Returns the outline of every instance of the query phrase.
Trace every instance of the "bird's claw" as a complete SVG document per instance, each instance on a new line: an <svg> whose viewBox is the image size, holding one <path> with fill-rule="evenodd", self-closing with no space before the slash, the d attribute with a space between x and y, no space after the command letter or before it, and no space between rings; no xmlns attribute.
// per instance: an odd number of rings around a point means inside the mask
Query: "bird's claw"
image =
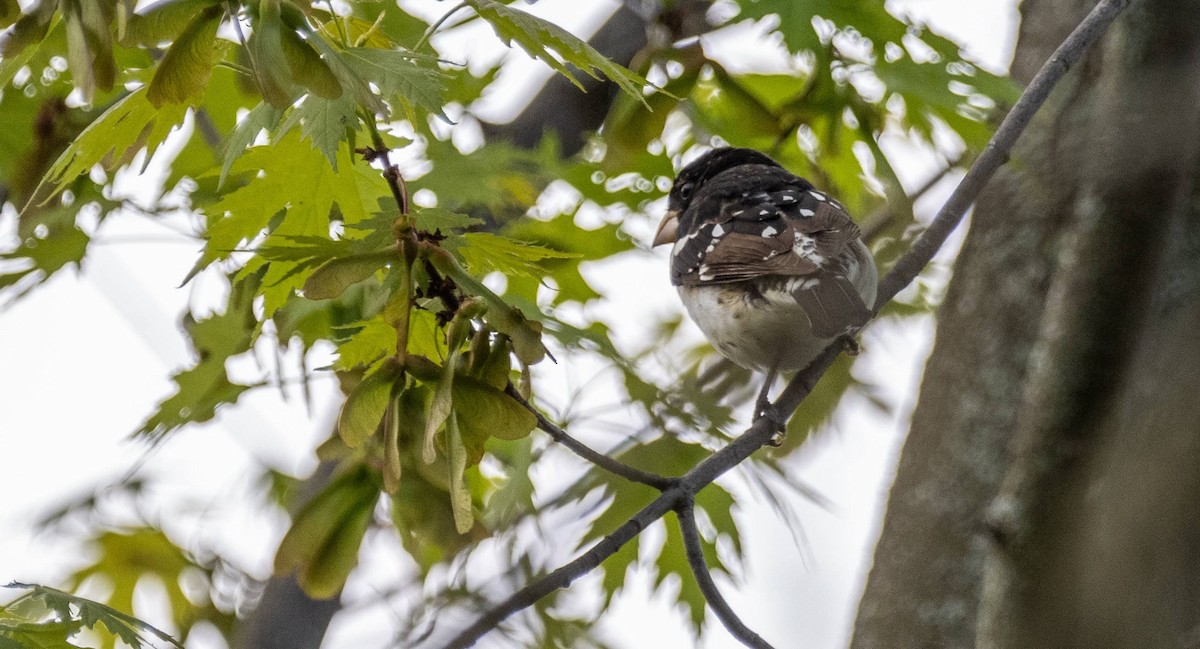
<svg viewBox="0 0 1200 649"><path fill-rule="evenodd" d="M850 356L857 356L862 352L862 348L857 338L852 335L845 335L841 337L840 342L845 353Z"/></svg>
<svg viewBox="0 0 1200 649"><path fill-rule="evenodd" d="M767 403L765 404L760 404L756 409L755 423L760 419L767 419L774 429L771 437L767 443L773 447L780 447L786 437L786 419L773 404Z"/></svg>

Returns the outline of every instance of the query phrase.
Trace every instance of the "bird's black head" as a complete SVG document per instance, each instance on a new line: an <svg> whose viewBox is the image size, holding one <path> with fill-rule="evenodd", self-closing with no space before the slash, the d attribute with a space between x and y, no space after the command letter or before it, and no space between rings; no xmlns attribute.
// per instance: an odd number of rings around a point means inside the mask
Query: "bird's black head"
<svg viewBox="0 0 1200 649"><path fill-rule="evenodd" d="M670 192L668 202L668 210L682 213L705 181L729 169L743 165L752 164L780 167L781 165L766 155L753 149L723 147L710 150L683 168L679 173Z"/></svg>
<svg viewBox="0 0 1200 649"><path fill-rule="evenodd" d="M781 168L781 165L766 155L755 150L743 148L722 147L708 151L684 167L679 173L668 196L668 207L666 215L660 224L652 245L658 245L674 241L679 229L678 219L687 209L691 201L698 193L702 185L708 180L727 170L744 165L763 165Z"/></svg>

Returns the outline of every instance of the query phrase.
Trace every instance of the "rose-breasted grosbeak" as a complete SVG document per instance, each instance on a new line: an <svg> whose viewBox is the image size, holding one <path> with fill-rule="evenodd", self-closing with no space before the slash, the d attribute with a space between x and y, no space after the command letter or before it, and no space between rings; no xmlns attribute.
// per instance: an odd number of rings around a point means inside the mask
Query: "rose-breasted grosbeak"
<svg viewBox="0 0 1200 649"><path fill-rule="evenodd" d="M768 378L759 396L755 417L765 414L768 392L777 372L803 368L836 337L867 322L876 293L877 273L871 254L860 238L860 231L841 204L763 154L750 149L720 148L707 152L681 170L670 192L667 213L660 224L653 245L672 243L670 277L692 319L721 354L744 368L765 372Z"/></svg>

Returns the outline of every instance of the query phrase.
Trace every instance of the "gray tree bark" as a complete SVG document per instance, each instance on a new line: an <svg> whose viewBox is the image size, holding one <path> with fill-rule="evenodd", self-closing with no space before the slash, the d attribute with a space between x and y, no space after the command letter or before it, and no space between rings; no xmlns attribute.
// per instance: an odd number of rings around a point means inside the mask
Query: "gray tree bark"
<svg viewBox="0 0 1200 649"><path fill-rule="evenodd" d="M1196 395L1196 362L1200 360L1200 209L1196 187L1200 141L1200 0L1145 0L1123 21L1105 56L1085 155L1073 162L1082 168L1074 232L1052 287L1038 352L1025 391L1012 462L989 514L998 543L987 564L980 615L979 646L994 649L1025 647L1191 647L1200 644L1200 408Z"/></svg>
<svg viewBox="0 0 1200 649"><path fill-rule="evenodd" d="M1088 94L1097 74L1094 54L1089 56L1060 85L1018 143L1011 163L999 172L977 202L947 295L938 315L936 342L928 361L912 423L900 457L870 575L859 607L852 644L855 649L889 649L972 646L974 640L979 588L987 546L981 531L984 511L1000 483L1007 460L1007 444L1017 418L1023 384L1057 254L1058 241L1069 219L1078 169L1057 162L1078 143L1059 134L1073 131L1087 117L1080 98ZM1092 0L1026 0L1012 74L1025 84L1093 5Z"/></svg>
<svg viewBox="0 0 1200 649"><path fill-rule="evenodd" d="M1200 647L1200 405L1193 380L1200 351L1200 200L1193 181L1200 176L1200 3L1195 0L1142 0L1071 77L1023 139L1012 163L980 200L937 325L938 340L928 365L855 628L854 648L907 647ZM1013 76L1025 81L1093 3L1026 0Z"/></svg>

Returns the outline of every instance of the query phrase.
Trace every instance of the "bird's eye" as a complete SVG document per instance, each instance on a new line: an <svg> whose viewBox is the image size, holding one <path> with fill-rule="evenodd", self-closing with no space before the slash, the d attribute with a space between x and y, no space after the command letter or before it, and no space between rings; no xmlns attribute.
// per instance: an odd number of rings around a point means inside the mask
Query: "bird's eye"
<svg viewBox="0 0 1200 649"><path fill-rule="evenodd" d="M685 200L689 199L693 191L694 187L694 183L684 183L679 189L679 195L681 199Z"/></svg>

